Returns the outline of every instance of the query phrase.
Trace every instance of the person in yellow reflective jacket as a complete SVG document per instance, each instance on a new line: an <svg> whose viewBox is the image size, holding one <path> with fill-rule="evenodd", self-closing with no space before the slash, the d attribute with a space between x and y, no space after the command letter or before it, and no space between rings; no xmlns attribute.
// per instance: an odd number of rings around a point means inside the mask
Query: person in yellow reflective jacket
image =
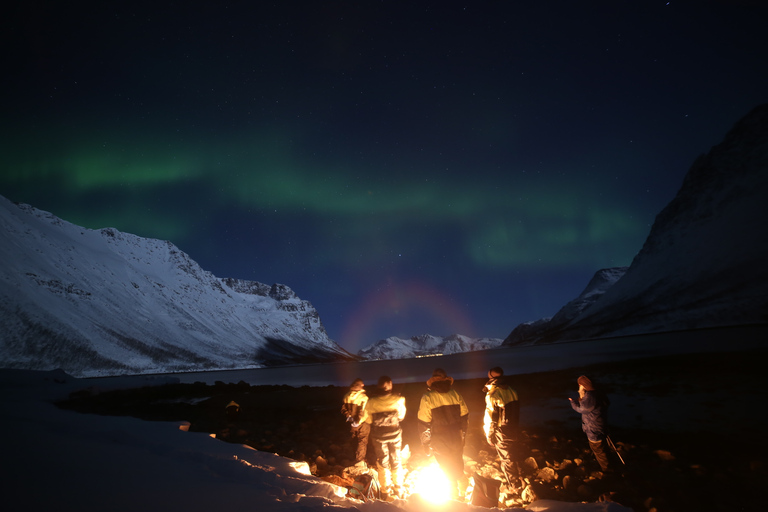
<svg viewBox="0 0 768 512"><path fill-rule="evenodd" d="M353 381L349 390L344 397L341 412L346 416L346 420L350 425L350 432L355 448L355 466L365 466L370 430L370 423L366 422L367 415L365 408L368 401L368 397L364 388L364 382L358 378Z"/></svg>
<svg viewBox="0 0 768 512"><path fill-rule="evenodd" d="M420 440L427 453L433 455L451 483L452 498L463 498L467 488L468 480L464 473L463 450L468 424L468 409L463 398L452 386L454 381L442 368L436 368L427 383L428 391L422 396L418 413L418 420Z"/></svg>
<svg viewBox="0 0 768 512"><path fill-rule="evenodd" d="M487 442L496 449L499 456L502 469L508 484L513 492L520 486L518 458L515 452L515 443L518 439L519 427L520 405L516 391L510 387L503 374L503 369L495 366L488 371L488 380L483 389L486 393L483 427Z"/></svg>
<svg viewBox="0 0 768 512"><path fill-rule="evenodd" d="M405 398L398 393L394 393L392 380L387 376L381 376L378 382L377 395L369 397L366 407L367 417L365 421L371 425L371 439L376 454L379 483L385 495L402 497L404 477L400 455L402 447L402 430L399 423L405 418L406 413Z"/></svg>

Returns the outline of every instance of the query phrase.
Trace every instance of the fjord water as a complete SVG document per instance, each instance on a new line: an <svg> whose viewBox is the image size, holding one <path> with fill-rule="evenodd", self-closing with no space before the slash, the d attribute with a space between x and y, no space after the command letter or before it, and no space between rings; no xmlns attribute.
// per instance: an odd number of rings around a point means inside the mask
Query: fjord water
<svg viewBox="0 0 768 512"><path fill-rule="evenodd" d="M520 347L509 347L457 354L406 359L327 364L289 366L254 369L173 374L183 383L203 382L211 385L218 381L229 383L245 382L251 385L329 386L347 386L357 377L372 385L380 375L388 375L397 383L426 381L437 366L456 379L484 378L490 367L501 366L508 375L533 373L578 367L591 364L667 355L691 353L733 352L768 348L768 325L753 325L599 339Z"/></svg>

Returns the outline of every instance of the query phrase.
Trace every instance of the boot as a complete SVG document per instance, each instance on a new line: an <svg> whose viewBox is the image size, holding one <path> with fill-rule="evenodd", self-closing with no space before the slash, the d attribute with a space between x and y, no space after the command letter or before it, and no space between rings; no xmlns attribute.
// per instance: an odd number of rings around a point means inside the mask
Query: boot
<svg viewBox="0 0 768 512"><path fill-rule="evenodd" d="M462 501L466 501L466 492L469 485L469 480L466 475L462 475L458 480L457 485L458 483L458 500L464 502Z"/></svg>
<svg viewBox="0 0 768 512"><path fill-rule="evenodd" d="M383 493L389 494L393 486L392 477L391 471L380 464L377 464L377 470L380 487Z"/></svg>

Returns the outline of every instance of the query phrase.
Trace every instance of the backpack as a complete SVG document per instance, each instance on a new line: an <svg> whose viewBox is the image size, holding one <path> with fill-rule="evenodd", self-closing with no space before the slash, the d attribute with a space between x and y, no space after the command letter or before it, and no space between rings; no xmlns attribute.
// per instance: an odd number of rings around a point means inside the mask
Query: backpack
<svg viewBox="0 0 768 512"><path fill-rule="evenodd" d="M495 479L487 478L475 473L473 476L474 482L474 486L471 497L471 504L477 506L489 508L495 508L499 506L499 499L501 482Z"/></svg>
<svg viewBox="0 0 768 512"><path fill-rule="evenodd" d="M380 499L380 487L377 475L369 471L368 473L364 473L356 476L352 485L348 487L347 496L365 502L376 499Z"/></svg>

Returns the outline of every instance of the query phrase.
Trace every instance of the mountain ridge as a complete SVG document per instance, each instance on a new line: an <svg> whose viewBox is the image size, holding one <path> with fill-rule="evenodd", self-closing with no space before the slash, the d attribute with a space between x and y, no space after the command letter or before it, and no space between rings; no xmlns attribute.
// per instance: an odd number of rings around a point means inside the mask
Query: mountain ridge
<svg viewBox="0 0 768 512"><path fill-rule="evenodd" d="M459 334L453 334L445 337L423 334L406 339L395 337L390 337L376 342L360 350L357 355L367 360L390 359L400 359L460 353L496 348L502 344L503 338L473 338Z"/></svg>
<svg viewBox="0 0 768 512"><path fill-rule="evenodd" d="M768 232L764 224L768 214L768 113L768 103L754 108L731 128L721 142L696 159L688 171L676 196L658 215L644 244L624 274L598 298L577 314L560 322L541 325L524 337L508 335L504 344L539 343L744 324L768 323Z"/></svg>
<svg viewBox="0 0 768 512"><path fill-rule="evenodd" d="M598 270L578 297L570 301L564 306L552 317L540 319L536 321L521 324L514 328L510 334L503 341L503 345L527 345L534 344L548 333L564 326L577 317L592 305L626 273L628 267L615 267Z"/></svg>
<svg viewBox="0 0 768 512"><path fill-rule="evenodd" d="M356 359L329 338L313 305L297 296L289 286L218 277L205 270L171 242L144 238L110 228L92 230L77 226L29 205L15 205L0 195L0 221L4 240L0 253L5 264L0 272L0 317L5 328L0 337L0 363L7 368L46 369L61 368L75 376L86 376L253 367L305 362L326 362Z"/></svg>

